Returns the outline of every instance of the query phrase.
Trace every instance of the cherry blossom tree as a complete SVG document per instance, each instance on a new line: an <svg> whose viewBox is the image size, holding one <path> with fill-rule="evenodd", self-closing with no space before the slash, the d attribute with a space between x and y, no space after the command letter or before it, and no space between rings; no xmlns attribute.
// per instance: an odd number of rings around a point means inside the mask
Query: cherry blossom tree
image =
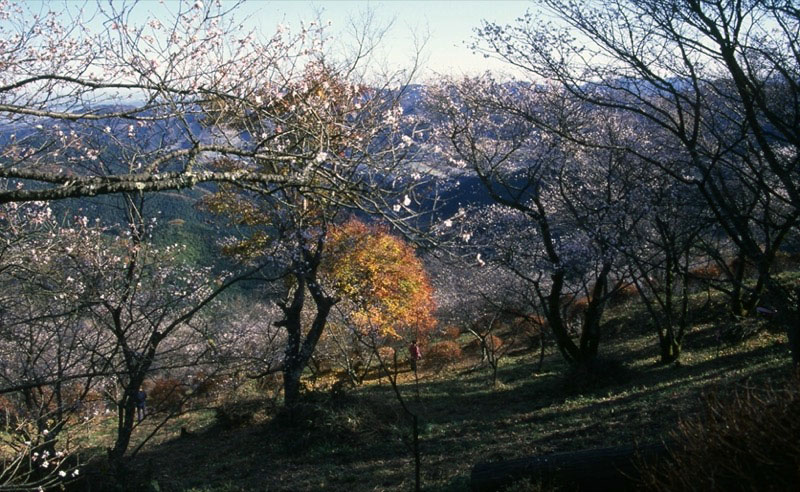
<svg viewBox="0 0 800 492"><path fill-rule="evenodd" d="M0 149L0 175L13 185L0 193L0 202L57 199L115 193L135 193L186 188L212 181L222 186L208 208L225 214L224 199L237 197L232 203L240 207L256 197L277 221L287 246L282 251L296 282L284 307L289 334L286 360L299 362L283 366L293 374L286 381L298 381L308 349L298 342L300 316L308 287L323 321L335 300L318 288L316 277L325 225L333 216L335 208L353 208L380 215L397 226L408 226L416 189L425 182L410 163L418 131L411 120L401 120L402 106L398 103L415 68L378 77L369 76L362 68L380 37L381 27L365 22L344 56L334 59L328 43L327 26L318 21L306 22L295 33L282 26L272 35L246 31L234 18L235 9L216 3L190 2L171 5L167 15L132 23L134 5L100 5L94 15L105 22L86 22L84 13L29 12L26 7L5 2L0 7L0 42L6 47L0 86L0 112L7 132ZM290 402L297 387L286 392ZM307 338L312 347L317 336ZM232 214L249 214L243 209Z"/></svg>
<svg viewBox="0 0 800 492"><path fill-rule="evenodd" d="M660 361L664 363L675 362L680 357L683 338L691 326L689 306L692 284L713 282L715 286L722 282L715 273L713 254L721 252L721 245L714 240L724 236L695 188L673 179L667 174L633 159L626 159L625 165L626 183L625 192L629 197L618 212L620 219L616 225L618 232L613 245L620 257L620 268L623 272L626 292L635 289L649 314L658 334Z"/></svg>
<svg viewBox="0 0 800 492"><path fill-rule="evenodd" d="M531 286L561 352L569 363L578 365L589 364L597 354L603 309L612 291L619 287L621 279L611 278L615 257L614 236L620 233L616 223L622 216L616 201L626 199L611 191L620 182L610 170L599 182L596 161L614 163L623 156L596 151L577 155L571 141L534 124L530 115L545 119L553 125L570 125L584 123L580 106L559 92L524 84L501 84L486 76L457 82L445 81L436 93L436 109L442 118L438 132L444 157L456 168L466 169L477 177L495 204L484 208L479 207L476 214L467 217L476 223L466 234L475 244L479 239L484 250L475 257L479 263L491 259L500 263ZM570 325L579 318L578 341L572 339ZM595 132L596 128L583 124L580 130ZM454 225L451 217L443 222L444 227ZM465 215L457 218L466 222Z"/></svg>
<svg viewBox="0 0 800 492"><path fill-rule="evenodd" d="M197 267L181 261L178 257L181 245L157 247L148 241L149 230L148 225L133 221L127 234L96 241L85 254L75 258L73 275L81 284L90 300L89 313L91 321L113 341L112 350L104 356L115 372L115 383L120 388L115 402L117 409L117 438L108 456L120 472L124 471L124 458L135 424L135 396L149 374L196 366L212 349L206 341L212 337L211 329L198 314L233 283L253 273L249 272L235 277L229 273L215 274L207 267Z"/></svg>
<svg viewBox="0 0 800 492"><path fill-rule="evenodd" d="M17 395L28 414L34 416L36 436L47 436L35 452L53 457L56 441L70 418L80 412L90 392L102 391L113 401L117 412L116 440L108 455L122 477L124 473L125 457L136 424L135 395L148 376L185 370L218 357L211 342L218 335L200 312L232 284L253 272L234 277L231 273L214 274L209 267L197 267L180 260L181 245L153 246L150 237L154 223L145 221L133 197L129 197L130 224L120 232L80 217L57 223L47 205L10 203L3 206L4 238L2 281L14 295L3 298L3 378L7 384L0 392Z"/></svg>
<svg viewBox="0 0 800 492"><path fill-rule="evenodd" d="M743 3L714 1L664 2L657 1L601 3L543 0L542 11L528 11L515 25L503 26L487 22L478 30L477 50L504 60L540 84L553 84L588 107L614 109L636 119L656 146L618 148L670 174L673 178L696 187L736 249L735 254L755 266L757 281L752 289L742 282L741 271L730 271L732 308L736 314L751 313L769 283L775 290L769 271L782 241L798 221L798 117L798 10L789 2L758 1ZM548 126L566 138L593 147L606 145L537 118L536 124ZM783 306L793 311L791 299L784 295Z"/></svg>
<svg viewBox="0 0 800 492"><path fill-rule="evenodd" d="M64 432L86 424L77 417L90 417L88 395L97 382L101 370L91 353L103 347L103 341L82 322L80 297L70 290L59 265L59 258L65 251L74 249L91 235L91 227L62 231L50 208L44 203L31 202L24 204L7 204L0 207L0 303L0 389L3 395L7 414L2 439L4 468L0 475L0 488L50 487L75 477L79 473L74 453L76 449L61 438ZM68 425L69 420L82 422Z"/></svg>
<svg viewBox="0 0 800 492"><path fill-rule="evenodd" d="M395 177L392 172L409 145L383 130L399 125L396 98L410 75L399 72L381 81L364 79L360 65L368 59L381 30L372 25L358 35L348 63L329 62L328 27L317 20L302 25L295 33L282 25L272 35L245 30L234 16L236 7L218 2L182 2L169 5L161 15L134 24L135 12L143 5L98 5L92 14L75 9L63 14L53 11L31 12L27 6L4 2L0 6L0 45L3 56L0 80L0 117L4 130L0 145L0 177L12 180L12 186L0 192L0 202L45 200L115 193L190 188L205 182L227 183L272 194L286 188L301 189L306 196L320 193L368 210L388 210L410 192L390 193ZM393 142L376 155L375 143L380 138ZM340 77L363 80L343 86L334 79ZM336 93L340 103L349 97L346 107L327 100ZM237 166L219 167L223 157ZM345 138L349 150L334 147Z"/></svg>

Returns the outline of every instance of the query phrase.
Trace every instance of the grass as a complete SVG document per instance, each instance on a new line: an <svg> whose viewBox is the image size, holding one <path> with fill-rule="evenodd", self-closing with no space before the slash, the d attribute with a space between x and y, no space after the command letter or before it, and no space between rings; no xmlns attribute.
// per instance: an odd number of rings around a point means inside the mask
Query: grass
<svg viewBox="0 0 800 492"><path fill-rule="evenodd" d="M421 419L422 482L424 490L451 491L468 489L470 469L476 463L517 458L530 455L660 440L675 428L680 419L696 414L705 392L727 392L739 383L758 384L782 378L791 371L784 333L762 329L734 346L724 343L718 335L724 325L738 320L708 320L695 326L686 340L680 366L657 364L656 335L642 323L641 314L629 306L610 311L606 327L613 327L601 346L602 359L620 363L610 364L614 377L600 378L599 384L588 388L575 383L560 355L551 346L541 372L536 372L539 352L520 353L503 359L499 372L500 384L492 388L490 370L467 371L476 360L466 360L437 374L423 371L417 400L409 372L402 380L402 392ZM228 429L216 424L212 411L191 412L172 422L134 461L135 489L211 492L258 490L405 490L413 488L413 468L408 425L388 385L372 379L369 384L341 395L322 390L308 393L306 411L290 425L283 419L265 416L242 428ZM144 434L146 424L134 434L135 439ZM181 427L190 431L188 436L180 437Z"/></svg>

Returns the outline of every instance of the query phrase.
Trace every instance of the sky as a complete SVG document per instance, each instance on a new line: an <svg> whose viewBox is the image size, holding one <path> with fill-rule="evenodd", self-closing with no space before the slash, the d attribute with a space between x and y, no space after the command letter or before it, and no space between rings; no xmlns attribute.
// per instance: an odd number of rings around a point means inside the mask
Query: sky
<svg viewBox="0 0 800 492"><path fill-rule="evenodd" d="M425 63L423 74L440 73L455 75L479 73L488 69L503 68L499 62L485 59L482 55L472 53L468 46L474 37L474 29L480 26L483 19L504 24L511 23L533 5L530 1L471 0L467 1L443 0L401 0L385 1L330 0L313 2L297 1L250 2L261 6L259 16L284 16L288 24L297 19L306 18L319 8L323 9L323 19L332 21L332 27L346 24L349 16L353 16L366 9L373 9L383 21L395 20L387 40L392 47L388 57L402 64L414 50L413 32L426 34L430 37L424 53Z"/></svg>
<svg viewBox="0 0 800 492"><path fill-rule="evenodd" d="M423 55L424 63L419 78L423 80L436 74L460 75L480 73L487 70L502 70L506 67L496 60L486 59L481 54L473 54L468 46L474 37L474 29L480 26L483 19L503 24L512 23L534 4L530 1L512 0L396 0L380 1L358 0L320 0L314 1L288 0L249 0L239 9L266 33L271 33L279 23L295 28L303 21L314 20L317 11L322 11L322 21L331 21L332 33L336 36L346 28L351 18L356 18L366 10L372 10L377 16L377 21L385 23L392 22L392 27L383 41L380 54L383 60L394 66L407 66L414 49L414 33L429 36ZM155 0L145 0L137 6L156 15L163 6Z"/></svg>
<svg viewBox="0 0 800 492"><path fill-rule="evenodd" d="M338 38L344 38L351 20L361 18L366 11L373 12L378 23L392 25L378 49L378 60L393 69L409 67L415 50L415 39L428 39L420 58L423 64L416 78L416 82L423 82L437 75L474 75L490 70L496 73L512 72L511 68L500 61L475 53L468 47L475 39L475 30L485 20L503 25L512 24L529 9L536 9L533 0L248 0L244 0L234 13L237 22L247 17L246 26L260 31L267 37L271 37L280 23L296 33L302 21L308 22L317 18L331 22L330 34ZM141 25L151 18L170 18L166 11L174 12L180 8L180 0L72 0L18 0L32 14L52 10L70 17L70 12L81 10L88 15L89 23L97 22L96 28L102 29L103 17L93 15L98 5L134 6L129 22ZM204 2L221 1L223 6L234 6L235 0L183 0L184 9L197 1Z"/></svg>

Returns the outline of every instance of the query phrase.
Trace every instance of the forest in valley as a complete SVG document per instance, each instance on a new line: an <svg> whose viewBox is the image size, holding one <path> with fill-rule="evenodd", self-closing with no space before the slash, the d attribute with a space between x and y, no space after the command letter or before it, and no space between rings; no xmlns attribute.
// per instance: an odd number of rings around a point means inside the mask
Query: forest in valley
<svg viewBox="0 0 800 492"><path fill-rule="evenodd" d="M238 491L243 490L793 490L800 478L799 368L800 352L800 10L793 0L646 0L609 2L544 0L522 5L515 22L476 24L471 49L509 68L475 75L418 77L419 64L389 69L374 57L386 31L374 15L353 20L351 38L340 40L321 19L268 32L243 28L238 3L172 2L164 15L142 17L137 3L98 3L94 14L0 1L0 490Z"/></svg>

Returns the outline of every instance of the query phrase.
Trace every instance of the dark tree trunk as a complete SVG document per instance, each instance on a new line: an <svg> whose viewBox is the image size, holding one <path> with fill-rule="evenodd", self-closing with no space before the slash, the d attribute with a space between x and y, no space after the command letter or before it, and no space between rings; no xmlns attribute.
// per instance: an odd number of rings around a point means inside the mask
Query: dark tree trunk
<svg viewBox="0 0 800 492"><path fill-rule="evenodd" d="M586 365L590 364L597 356L601 331L600 327L606 300L608 276L612 266L611 262L604 262L591 293L588 305L584 315L580 344L580 364Z"/></svg>
<svg viewBox="0 0 800 492"><path fill-rule="evenodd" d="M287 331L287 343L283 368L284 382L284 407L289 408L295 407L299 401L300 395L300 381L304 370L311 359L326 323L329 312L338 300L326 295L316 281L316 268L319 263L319 257L307 252L306 265L313 266L308 270L302 270L295 274L297 285L292 297L292 302L289 306L282 304L280 305L285 317L275 325L285 327ZM306 300L306 288L310 294L316 306L316 312L310 328L303 339L301 314Z"/></svg>
<svg viewBox="0 0 800 492"><path fill-rule="evenodd" d="M137 371L138 373L131 378L118 405L118 415L117 436L113 447L108 450L108 457L114 471L116 478L119 483L124 483L126 479L127 469L125 461L125 454L129 446L136 416L135 400L135 396L143 382L146 371Z"/></svg>
<svg viewBox="0 0 800 492"><path fill-rule="evenodd" d="M744 289L743 285L745 274L745 256L741 254L737 256L735 265L733 267L733 284L731 294L731 312L736 316L742 316L745 314Z"/></svg>
<svg viewBox="0 0 800 492"><path fill-rule="evenodd" d="M561 302L564 279L564 273L561 271L556 271L552 276L552 284L546 300L546 304L547 308L545 314L548 323L554 335L557 347L567 362L571 365L575 365L580 359L580 350L570 337L567 328L561 308Z"/></svg>
<svg viewBox="0 0 800 492"><path fill-rule="evenodd" d="M674 335L671 328L660 341L660 361L664 364L669 364L678 360L681 354L681 345Z"/></svg>

